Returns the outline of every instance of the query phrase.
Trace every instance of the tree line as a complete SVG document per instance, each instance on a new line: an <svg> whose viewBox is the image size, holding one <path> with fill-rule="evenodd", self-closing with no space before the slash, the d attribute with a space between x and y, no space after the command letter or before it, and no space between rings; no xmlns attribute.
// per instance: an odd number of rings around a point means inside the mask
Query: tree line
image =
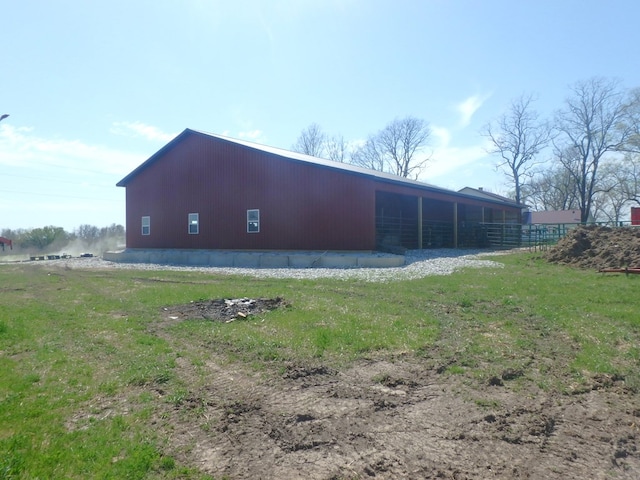
<svg viewBox="0 0 640 480"><path fill-rule="evenodd" d="M477 132L489 142L487 152L497 158L496 165L508 178L512 200L536 210L580 210L581 222L598 221L621 221L626 215L630 205L640 205L640 88L626 89L618 79L596 77L571 85L563 105L548 118L542 118L535 108L536 96L526 93L511 101L504 113ZM395 119L381 130L369 136L364 143L352 145L341 136L327 136L316 123L302 131L292 149L302 153L357 165L406 177L419 177L431 156L426 153L431 134L428 122L413 117Z"/></svg>
<svg viewBox="0 0 640 480"><path fill-rule="evenodd" d="M580 211L582 222L597 221L620 221L625 217L630 205L640 204L640 185L638 174L640 163L640 88L624 89L619 80L596 77L573 84L562 108L558 109L550 119L540 119L533 106L534 98L530 95L524 95L512 102L507 112L494 122L486 126L482 132L493 147L489 152L500 156L501 160L498 164L511 181L514 189L514 198L531 206L536 210L558 210L575 209Z"/></svg>
<svg viewBox="0 0 640 480"><path fill-rule="evenodd" d="M60 250L65 248L100 249L101 253L110 249L114 249L125 242L125 228L121 225L115 224L100 228L96 226L86 224L81 225L71 232L67 232L63 227L49 226L27 229L11 229L5 228L0 231L0 236L13 240L13 249L31 252L42 252L52 250Z"/></svg>
<svg viewBox="0 0 640 480"><path fill-rule="evenodd" d="M431 135L431 130L427 121L414 117L408 116L403 118L397 118L375 133L370 135L363 143L355 145L346 141L342 135L331 136L325 133L319 125L314 123L302 131L296 142L292 147L294 151L339 162L346 162L369 169L388 172L403 177L410 177L417 178L426 166L430 156L425 150L428 145Z"/></svg>

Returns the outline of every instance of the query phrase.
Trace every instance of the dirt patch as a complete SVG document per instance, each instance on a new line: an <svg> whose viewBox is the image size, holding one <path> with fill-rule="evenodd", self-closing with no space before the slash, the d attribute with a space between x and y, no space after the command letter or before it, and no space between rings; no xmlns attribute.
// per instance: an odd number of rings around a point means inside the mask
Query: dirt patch
<svg viewBox="0 0 640 480"><path fill-rule="evenodd" d="M162 309L166 317L173 320L190 319L205 319L215 321L229 322L238 319L243 319L250 316L265 313L280 308L287 307L288 303L283 299L279 297L273 298L264 298L252 299L244 297L233 299L220 299L193 301L187 304L168 306Z"/></svg>
<svg viewBox="0 0 640 480"><path fill-rule="evenodd" d="M505 378L502 385L473 386L459 377L440 374L413 360L361 362L341 371L321 365L288 365L284 372L259 376L237 365L224 367L213 359L206 366L207 384L191 391L181 402L165 403L167 409L157 414L154 427L170 438L167 454L216 478L305 479L311 480L424 478L465 479L491 478L518 479L638 478L640 471L638 446L640 413L635 395L602 386L580 394L568 395L515 388ZM193 377L197 368L182 360L179 365L181 377Z"/></svg>
<svg viewBox="0 0 640 480"><path fill-rule="evenodd" d="M379 479L558 479L640 479L640 400L619 378L603 375L595 376L579 391L563 394L541 390L532 382L521 382L524 370L508 370L482 383L448 373L425 358L409 357L371 359L340 368L325 365L289 363L257 372L242 364L231 363L204 344L189 347L206 350L207 363L194 365L185 357L176 358L176 373L185 387L179 395L153 385L144 386L159 401L151 420L153 429L167 440L163 451L181 464L217 478L296 479L316 480ZM162 309L166 323L198 318L225 322L288 305L282 298L198 301ZM123 407L117 404L100 406L103 415ZM79 429L89 420L81 416L74 417L74 426ZM162 326L155 332L170 340Z"/></svg>
<svg viewBox="0 0 640 480"><path fill-rule="evenodd" d="M192 363L189 356L176 356L175 374L183 387L173 391L165 385L148 384L132 386L126 401L120 397L102 397L92 400L66 424L70 430L86 429L93 421L150 407L130 401L144 393L154 398L154 410L148 421L164 442L162 453L175 459L177 463L217 478L277 480L282 479L328 480L397 479L577 479L640 479L640 398L626 387L623 379L605 375L594 376L580 391L564 394L538 389L534 381L522 382L522 377L535 373L511 369L481 382L437 368L433 358L404 355L359 361L342 368L315 363L266 364L260 372L240 363L233 363L204 343L188 346L199 351L196 357L209 359ZM209 318L220 322L234 317L224 300L191 303L162 310L168 318ZM286 302L279 298L257 302L256 312L285 306ZM161 323L155 333L175 343Z"/></svg>
<svg viewBox="0 0 640 480"><path fill-rule="evenodd" d="M616 228L593 226L581 226L574 229L547 252L546 257L551 262L566 264L584 268L591 268L598 269L605 268L640 267L640 229L630 227Z"/></svg>

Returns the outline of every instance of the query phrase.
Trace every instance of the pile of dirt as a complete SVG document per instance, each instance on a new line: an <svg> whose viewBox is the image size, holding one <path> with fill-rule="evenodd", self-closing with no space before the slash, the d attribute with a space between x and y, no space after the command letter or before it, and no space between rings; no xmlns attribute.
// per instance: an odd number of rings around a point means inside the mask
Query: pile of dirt
<svg viewBox="0 0 640 480"><path fill-rule="evenodd" d="M279 308L288 306L287 302L283 299L279 297L273 298L264 298L252 299L245 297L233 299L219 299L194 301L187 304L164 307L163 310L167 317L174 320L185 319L203 319L226 322L246 318L249 316L268 312Z"/></svg>
<svg viewBox="0 0 640 480"><path fill-rule="evenodd" d="M583 268L593 268L597 269L606 268L640 267L640 229L626 227L614 228L588 225L575 228L546 253L546 257L549 262L572 265Z"/></svg>

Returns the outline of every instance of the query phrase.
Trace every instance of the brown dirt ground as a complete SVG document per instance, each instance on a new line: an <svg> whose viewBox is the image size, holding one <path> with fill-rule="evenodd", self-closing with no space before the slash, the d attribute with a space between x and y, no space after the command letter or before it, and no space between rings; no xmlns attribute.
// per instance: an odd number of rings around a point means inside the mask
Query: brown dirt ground
<svg viewBox="0 0 640 480"><path fill-rule="evenodd" d="M360 479L638 479L640 472L639 438L640 409L636 400L611 378L596 379L590 391L572 395L549 394L542 391L513 391L505 380L502 385L473 387L404 359L364 361L340 371L321 365L289 365L282 374L266 376L230 365L213 355L204 367L209 381L201 385L202 366L195 367L185 358L179 358L179 375L192 387L180 402L171 401L160 385L145 388L159 399L160 410L151 419L154 428L166 439L165 452L181 463L221 479L295 479L318 480ZM135 409L128 401L115 405L112 397L91 404L91 416L101 418ZM91 419L75 418L77 429Z"/></svg>
<svg viewBox="0 0 640 480"><path fill-rule="evenodd" d="M195 390L179 405L169 406L156 420L158 428L166 433L168 451L186 465L193 465L217 478L246 479L405 479L558 478L570 479L639 478L640 458L637 450L640 413L633 398L618 391L610 379L579 395L563 396L537 392L516 392L502 386L489 386L479 389L463 385L410 361L365 361L340 372L320 365L290 365L280 377L265 379L237 368L222 367L213 359L206 365L212 382ZM193 367L186 360L179 365L184 375L189 376Z"/></svg>
<svg viewBox="0 0 640 480"><path fill-rule="evenodd" d="M640 401L619 379L602 375L592 379L590 387L568 394L552 393L516 382L519 373L508 371L483 383L448 373L411 355L362 360L340 370L321 364L290 364L278 370L268 368L260 373L240 363L231 363L204 343L194 347L210 359L203 365L193 365L186 356L177 358L176 372L187 389L178 399L161 385L135 387L155 396L158 409L149 420L165 441L164 453L217 479L297 479L314 480L373 479L640 479ZM225 322L288 306L282 298L237 302L252 307L251 311L232 306L221 299L164 308L152 332L172 342L177 341L165 330L175 323L198 317ZM95 400L69 422L69 428L82 428L94 417L102 418L136 409L133 390L127 399L107 397ZM591 228L573 234L593 246ZM576 251L567 238L565 251Z"/></svg>
<svg viewBox="0 0 640 480"><path fill-rule="evenodd" d="M506 372L483 385L443 373L445 368L429 367L410 356L361 361L340 371L321 364L289 364L284 370L258 373L238 364L230 364L211 351L205 367L192 365L186 358L178 358L178 374L191 388L180 402L158 402L165 408L154 417L154 427L165 434L167 454L216 478L336 480L341 479L526 479L571 479L640 478L640 402L617 378L601 376L592 379L591 387L572 394L549 393L533 387L515 387L513 372ZM200 315L220 322L241 318L227 302L213 300L164 309L162 327L155 331L162 336L166 326ZM254 312L263 312L288 305L281 298L254 300ZM152 386L154 395L165 397L168 393Z"/></svg>
<svg viewBox="0 0 640 480"><path fill-rule="evenodd" d="M640 229L634 228L615 228L596 226L582 226L574 229L547 252L546 258L552 262L572 265L577 267L599 269L605 268L640 267Z"/></svg>

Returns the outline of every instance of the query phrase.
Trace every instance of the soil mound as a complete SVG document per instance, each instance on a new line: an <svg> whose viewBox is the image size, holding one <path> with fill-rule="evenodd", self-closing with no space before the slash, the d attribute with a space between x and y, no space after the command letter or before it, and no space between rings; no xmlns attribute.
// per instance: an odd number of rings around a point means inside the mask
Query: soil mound
<svg viewBox="0 0 640 480"><path fill-rule="evenodd" d="M615 228L589 225L575 228L548 251L546 257L549 262L567 264L583 268L607 268L640 267L640 230L632 227L623 227Z"/></svg>
<svg viewBox="0 0 640 480"><path fill-rule="evenodd" d="M245 297L234 299L224 299L202 300L191 302L189 304L164 307L163 310L168 318L177 320L190 318L194 319L199 318L215 321L229 322L238 319L242 319L246 318L250 315L255 315L265 313L281 307L287 307L288 303L283 299L279 297L270 299L266 298L251 299Z"/></svg>

